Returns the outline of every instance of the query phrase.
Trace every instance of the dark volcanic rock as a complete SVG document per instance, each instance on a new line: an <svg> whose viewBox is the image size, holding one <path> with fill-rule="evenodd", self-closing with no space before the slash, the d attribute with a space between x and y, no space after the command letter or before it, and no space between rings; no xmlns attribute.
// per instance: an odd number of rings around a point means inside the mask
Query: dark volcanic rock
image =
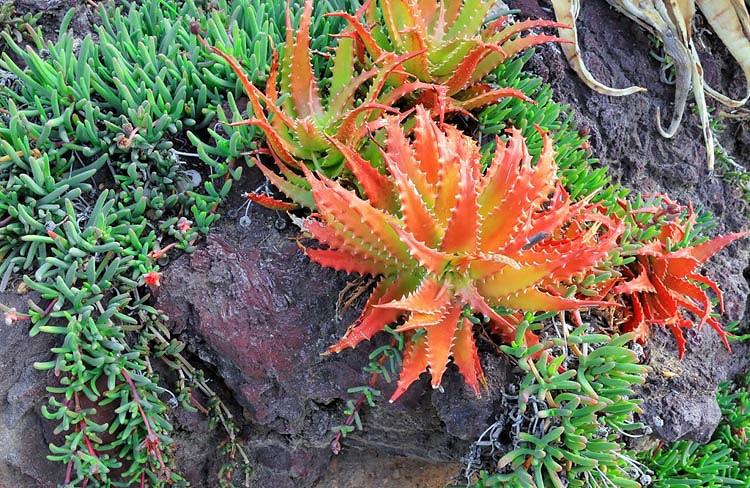
<svg viewBox="0 0 750 488"><path fill-rule="evenodd" d="M652 371L640 394L644 397L644 418L659 438L669 441L688 438L701 442L708 442L722 416L715 398L717 384L742 372L747 366L747 348L738 344L732 354L728 353L714 332L706 326L701 332L690 331L687 336L689 340L684 360L679 360L675 351L674 340L670 332L660 328L655 330L648 350Z"/></svg>
<svg viewBox="0 0 750 488"><path fill-rule="evenodd" d="M45 34L50 39L56 39L59 26L65 14L71 9L75 9L76 12L71 23L71 27L78 37L84 37L91 29L91 7L87 2L79 0L13 0L16 12L21 16L27 13L34 14L42 13L38 23L42 27ZM0 4L11 1L12 0L0 0Z"/></svg>
<svg viewBox="0 0 750 488"><path fill-rule="evenodd" d="M33 369L33 362L49 360L55 341L53 337L45 335L31 339L28 335L28 322L18 322L8 327L3 322L0 328L0 487L53 487L64 480L64 465L47 461L49 426L41 415L41 406L45 401L45 387L52 378ZM0 293L0 302L21 312L27 310L27 298L10 293Z"/></svg>
<svg viewBox="0 0 750 488"><path fill-rule="evenodd" d="M298 232L290 227L281 231L275 229L289 225L283 217L265 209L252 208L247 228L228 220L208 238L205 246L192 255L181 257L166 270L157 305L170 315L173 331L187 341L202 360L215 366L249 421L245 434L256 469L258 486L308 486L318 478L331 457L332 427L342 422L344 401L352 397L346 389L368 383L369 377L361 371L373 344L362 344L358 349L327 357L322 355L356 318L357 310L349 310L337 319L336 297L346 283L345 277L310 263L291 238ZM368 430L346 438L348 446L376 448L392 453L436 461L452 458L463 451L464 443L478 435L492 416L492 395L477 403L453 371L448 372L444 392L432 392L426 381L413 387L399 402L362 414ZM493 357L487 371L493 389L506 382L506 365ZM392 385L380 384L384 397L392 392ZM386 338L378 338L374 342L380 345Z"/></svg>

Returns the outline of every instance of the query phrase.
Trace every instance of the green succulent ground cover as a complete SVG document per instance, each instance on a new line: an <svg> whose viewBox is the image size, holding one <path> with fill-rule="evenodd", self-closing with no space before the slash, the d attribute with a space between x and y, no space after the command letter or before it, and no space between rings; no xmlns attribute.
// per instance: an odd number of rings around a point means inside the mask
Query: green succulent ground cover
<svg viewBox="0 0 750 488"><path fill-rule="evenodd" d="M264 81L273 45L278 44L284 24L285 3L256 0L217 1L207 5L149 0L100 7L94 34L79 42L68 28L74 13L66 15L57 41L45 41L39 28L30 33L33 46L23 49L9 31L0 34L7 49L0 60L5 82L0 92L0 290L14 284L33 293L28 314L4 307L6 322L31 321L31 336L44 332L61 338L51 361L34 365L41 371L52 370L56 379L43 414L57 425L55 432L64 435L64 442L50 446L50 459L67 465L66 485L130 486L145 483L151 486L183 481L172 468L169 403L176 399L183 408L203 410L226 429L228 461L220 476L224 482L230 478L235 462L248 474L249 464L236 440L231 414L181 354L183 345L170 337L162 315L150 306L147 281L156 279L170 248L191 252L197 239L219 218L216 209L242 171L242 164L230 165L252 135L233 131L217 151L222 157L212 158L190 142L223 119L226 93L240 93L233 73L206 53L188 29L191 19L207 19L209 40L234 52L252 72L256 83ZM318 19L314 27L315 47L324 51L336 24L321 22L323 12L349 7L349 1L318 2ZM153 363L157 358L177 371L178 385L163 385ZM22 274L23 283L10 282Z"/></svg>
<svg viewBox="0 0 750 488"><path fill-rule="evenodd" d="M552 337L547 341L530 348L523 346L522 334L514 344L500 347L517 364L522 378L514 394L503 396L508 404L501 419L487 430L474 445L470 458L467 475L471 474L472 463L480 460L484 452L503 448L502 440L494 435L496 431L511 430L510 447L496 462L499 473L492 475L482 472L476 487L554 487L619 486L628 488L640 486L632 471L634 467L641 471L624 446L623 435L641 434L645 427L634 418L640 411L640 400L634 397L633 387L645 381L646 367L638 364L638 356L626 346L633 338L628 335L618 336L590 333L587 326L582 326L561 337ZM526 323L519 330L524 330L530 325Z"/></svg>
<svg viewBox="0 0 750 488"><path fill-rule="evenodd" d="M21 21L9 10L0 10L1 59L0 130L0 292L11 287L31 292L28 314L3 307L6 322L30 321L32 336L43 332L60 338L51 360L34 366L55 376L44 412L65 440L50 447L50 458L68 466L65 486L115 486L180 484L183 479L173 469L170 413L174 399L182 408L202 410L229 438L222 448L228 459L220 474L221 484L248 483L251 467L237 438L231 412L216 396L203 377L182 355L183 345L168 334L164 316L150 305L148 284L158 277L171 249L189 252L219 217L216 210L244 170L244 155L253 149L254 129L220 124L245 118L239 83L227 65L201 47L188 25L199 18L210 43L240 59L255 83L265 83L272 46L281 44L286 3L257 0L184 1L147 0L100 7L95 35L79 42L68 29L73 14L68 14L56 41L44 40L40 29L25 29L32 46L23 49L16 34ZM628 336L612 338L581 328L543 343L543 351L529 350L519 343L501 348L518 366L521 378L515 398L507 398L516 418L503 421L517 434L501 457L501 472L481 475L478 486L600 486L635 486L652 472L656 486L723 486L748 474L745 436L747 385L723 388L719 397L726 420L710 444L675 443L638 460L625 449L622 433L641 432L632 387L642 382L645 373L632 352L623 346ZM581 146L585 139L574 127L567 108L553 101L550 87L522 72L530 54L505 64L494 74L497 84L523 89L537 104L507 98L481 112L480 132L489 137L512 125L522 129L535 156L542 146L533 124L553 132L562 178L574 199L595 193L595 198L611 208L627 194ZM312 47L323 54L342 25L338 19L324 18L322 13L356 8L356 0L317 1ZM394 344L374 351L366 373L387 376L399 359L398 336ZM361 425L356 406L350 401L342 435ZM351 391L372 406L379 394L370 384ZM165 385L156 362L174 369L178 383ZM478 445L471 462L479 462L494 443ZM696 240L712 221L705 213L694 230ZM330 68L326 56L317 56L314 68L320 73ZM528 317L527 327L540 327L543 317ZM566 480L559 477L557 467L565 466ZM105 424L100 420L102 410L110 413ZM555 368L563 363L569 368L563 374Z"/></svg>

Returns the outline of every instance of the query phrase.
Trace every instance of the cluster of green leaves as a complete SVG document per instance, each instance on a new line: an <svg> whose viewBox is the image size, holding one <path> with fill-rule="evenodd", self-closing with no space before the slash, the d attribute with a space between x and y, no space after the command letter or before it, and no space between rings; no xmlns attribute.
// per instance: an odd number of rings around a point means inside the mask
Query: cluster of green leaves
<svg viewBox="0 0 750 488"><path fill-rule="evenodd" d="M108 486L161 485L182 480L171 468L170 392L160 385L152 360L158 357L178 371L177 399L183 408L202 410L224 426L230 439L224 448L247 468L249 462L237 442L231 414L182 355L183 345L168 336L164 317L149 305L147 285L158 286L159 264L171 247L188 251L218 217L215 211L243 169L229 159L201 161L186 136L187 128L199 134L221 119L225 91L237 88L234 74L200 48L189 27L192 18L211 18L211 42L234 46L247 66L256 66L257 82L265 76L272 45L279 42L284 26L283 6L258 0L221 0L204 6L188 0L178 7L162 0L124 3L124 7L100 7L96 33L79 42L68 28L75 12L67 13L56 42L45 41L39 28L31 34L33 46L24 50L8 32L0 34L16 60L2 52L0 67L16 80L0 90L0 291L17 275L24 275L18 290L35 292L27 314L0 305L6 322L31 321L31 335L48 332L61 338L50 361L35 364L39 370L51 370L56 378L45 413L65 440L51 447L51 459L68 465L66 487L90 482ZM325 48L331 26L317 22L315 37L320 50ZM341 8L348 2L331 0L320 8ZM193 389L210 399L207 408L199 404ZM223 484L231 479L231 467L222 469Z"/></svg>
<svg viewBox="0 0 750 488"><path fill-rule="evenodd" d="M597 486L639 487L638 474L645 474L636 462L629 457L621 440L623 434L632 435L643 430L645 426L634 419L640 411L640 400L635 398L633 388L644 382L646 367L639 364L636 354L625 345L632 341L631 335L613 336L590 333L587 326L582 326L561 337L554 337L532 347L525 347L522 334L531 325L528 318L519 329L518 338L513 344L500 347L520 368L522 376L511 412L506 418L510 448L503 448L499 431L494 437L495 442L485 442L481 438L475 447L491 447L494 452L504 454L496 459L498 473L481 473L475 487L572 487Z"/></svg>
<svg viewBox="0 0 750 488"><path fill-rule="evenodd" d="M679 487L691 487L714 488L733 486L750 487L750 444L747 436L750 429L750 375L745 375L737 384L725 383L721 385L717 393L717 398L722 414L722 420L709 443L703 445L693 441L678 441L668 446L660 446L639 454L640 460L654 472L654 488Z"/></svg>
<svg viewBox="0 0 750 488"><path fill-rule="evenodd" d="M17 13L14 0L10 0L0 4L0 32L4 32L9 34L17 40L17 42L21 42L24 34L24 30L31 29L36 25L41 16L41 13L20 15ZM0 40L0 47L1 49L4 41Z"/></svg>
<svg viewBox="0 0 750 488"><path fill-rule="evenodd" d="M715 151L717 165L722 173L722 177L739 188L742 193L743 200L748 203L750 209L750 172L739 164L728 154L726 150L721 144L717 144Z"/></svg>
<svg viewBox="0 0 750 488"><path fill-rule="evenodd" d="M573 199L579 199L596 192L595 201L600 201L609 208L615 208L617 199L626 197L629 191L620 185L612 182L606 166L599 164L586 148L588 144L588 136L583 134L575 127L570 107L554 101L551 87L536 76L523 72L523 68L534 54L532 50L525 54L500 66L494 73L494 82L501 86L519 89L536 103L531 104L516 98L505 98L481 111L479 115L479 130L484 135L501 135L510 126L520 129L527 142L530 154L536 158L542 150L542 138L535 128L536 125L549 132L553 139L560 178ZM494 142L487 144L487 149L494 147Z"/></svg>
<svg viewBox="0 0 750 488"><path fill-rule="evenodd" d="M726 124L722 115L709 110L710 124L710 128L713 132L716 143L714 147L714 152L717 164L723 179L736 186L742 193L742 197L747 204L747 212L750 212L750 170L737 162L723 146L719 140L719 135L726 131Z"/></svg>
<svg viewBox="0 0 750 488"><path fill-rule="evenodd" d="M660 63L660 79L662 83L673 85L675 84L676 76L676 69L673 58L666 52L662 39L649 33L648 38L653 48L650 52L650 54L654 59Z"/></svg>
<svg viewBox="0 0 750 488"><path fill-rule="evenodd" d="M333 430L338 433L332 444L332 449L337 453L341 448L340 440L356 430L363 431L363 425L359 412L365 403L370 407L376 407L376 400L381 397L381 391L374 387L381 377L389 385L399 373L402 361L402 353L404 346L404 336L390 328L385 329L392 337L390 343L379 346L369 353L369 363L361 369L363 374L369 376L369 383L347 389L347 393L356 396L356 400L352 399L347 400L344 414L346 418L343 424L334 426Z"/></svg>

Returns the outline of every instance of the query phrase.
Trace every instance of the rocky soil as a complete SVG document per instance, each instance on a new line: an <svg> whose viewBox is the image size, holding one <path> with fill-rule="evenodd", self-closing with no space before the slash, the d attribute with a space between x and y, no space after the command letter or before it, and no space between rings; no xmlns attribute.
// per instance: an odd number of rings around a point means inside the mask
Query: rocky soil
<svg viewBox="0 0 750 488"><path fill-rule="evenodd" d="M345 438L343 452L335 457L331 451L332 427L341 423L348 388L368 383L368 375L362 372L370 346L329 357L321 355L356 317L358 305L347 311L337 310L336 298L350 277L314 266L302 256L294 239L296 230L285 216L253 206L241 226L240 193L257 187L260 176L251 170L224 210L225 217L196 253L177 258L168 268L156 304L171 316L171 331L188 344L193 363L204 368L236 412L255 472L254 486L293 487L443 486L461 472L459 463L470 442L493 420L500 391L512 374L503 358L485 353L482 358L491 390L478 401L465 390L455 370L446 374L444 391L432 391L426 381L413 387L399 402L364 411L362 418L366 428ZM559 100L572 104L578 125L591 133L593 151L624 185L643 192L667 192L684 202L691 201L714 212L720 223L716 233L748 228L747 212L735 187L706 172L704 150L696 117L689 113L674 140L664 140L655 129L655 107L669 113L672 89L659 81L658 64L649 54L650 46L642 30L600 1L585 2L579 24L589 69L603 81L619 86L639 84L650 92L625 98L609 98L592 93L575 78L556 47L542 48L532 61L531 68L553 86ZM690 339L685 361L678 361L671 336L658 331L646 352L654 369L644 390L646 421L662 439L708 439L720 418L714 395L717 383L740 372L746 365L746 350L727 353L709 328ZM0 486L54 486L63 478L62 467L44 460L51 434L40 413L47 377L32 370L31 363L45 359L53 339L42 335L29 340L24 325L0 328ZM202 416L173 411L178 433L178 456L184 472L195 486L214 486L220 436L208 431ZM706 271L725 289L729 319L746 318L748 250L736 244L713 259ZM722 81L731 79L732 65L709 36L705 43L720 61L705 58L708 81L731 92L742 88ZM721 140L740 162L748 165L750 130L747 125L732 125ZM49 26L75 1L16 1L19 8L50 8ZM532 17L549 17L546 1L520 0L505 2ZM0 301L21 308L28 297L3 296ZM383 383L378 386L387 397L392 387Z"/></svg>

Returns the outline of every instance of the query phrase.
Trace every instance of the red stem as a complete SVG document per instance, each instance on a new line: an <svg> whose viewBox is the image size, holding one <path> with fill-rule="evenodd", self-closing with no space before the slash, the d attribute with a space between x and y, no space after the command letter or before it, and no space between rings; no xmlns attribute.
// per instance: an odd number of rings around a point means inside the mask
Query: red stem
<svg viewBox="0 0 750 488"><path fill-rule="evenodd" d="M85 443L89 452L89 454L96 458L98 458L98 456L88 436L87 436L84 431L84 435L83 435ZM80 423L83 424L83 422Z"/></svg>
<svg viewBox="0 0 750 488"><path fill-rule="evenodd" d="M152 451L156 456L160 464L161 470L165 469L165 464L163 460L161 451L158 445L158 437L152 429L149 421L141 405L141 399L136 387L132 379L126 369L121 370L123 376L130 388L139 411L147 431L147 437L146 442L148 451Z"/></svg>
<svg viewBox="0 0 750 488"><path fill-rule="evenodd" d="M178 243L179 242L173 242L158 250L153 251L148 255L153 259L159 259L165 255L168 251L175 247Z"/></svg>
<svg viewBox="0 0 750 488"><path fill-rule="evenodd" d="M205 415L209 415L210 412L209 412L207 408L202 405L195 397L193 393L191 391L190 396L190 400L192 405L194 406Z"/></svg>
<svg viewBox="0 0 750 488"><path fill-rule="evenodd" d="M70 483L72 476L72 469L73 463L71 458L67 464L66 470L66 474L64 484L67 485Z"/></svg>
<svg viewBox="0 0 750 488"><path fill-rule="evenodd" d="M126 370L122 369L121 371L124 378L128 384L130 388L132 393L149 435L153 434L150 424L146 415L141 405L141 399L136 387L132 379Z"/></svg>
<svg viewBox="0 0 750 488"><path fill-rule="evenodd" d="M86 423L82 420L75 425L76 431L82 432L84 441L90 454L94 457L98 459L98 455L94 449L92 444L84 429ZM71 458L67 464L64 485L70 484L72 477L72 471L73 463ZM79 401L77 392L75 393L73 399L76 412L80 411ZM84 478L82 481L82 488L86 488L88 483L89 478ZM71 400L67 400L62 403L67 407L71 404Z"/></svg>
<svg viewBox="0 0 750 488"><path fill-rule="evenodd" d="M51 311L53 307L56 302L56 300L51 300L49 304L47 306L44 311L43 316L47 316Z"/></svg>

